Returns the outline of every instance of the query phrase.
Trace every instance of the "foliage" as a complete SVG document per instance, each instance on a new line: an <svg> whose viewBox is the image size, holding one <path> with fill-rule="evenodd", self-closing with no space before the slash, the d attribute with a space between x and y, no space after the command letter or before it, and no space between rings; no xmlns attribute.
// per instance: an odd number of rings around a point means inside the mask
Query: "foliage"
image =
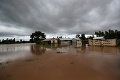
<svg viewBox="0 0 120 80"><path fill-rule="evenodd" d="M3 38L2 42L0 39L0 43L3 44L11 44L15 43L15 38L13 39L8 39L8 37L5 41Z"/></svg>
<svg viewBox="0 0 120 80"><path fill-rule="evenodd" d="M97 35L97 37L104 36L105 39L116 39L114 38L119 39L120 39L120 31L116 30L115 31L110 29L107 31L103 32L101 31L95 32L95 35Z"/></svg>
<svg viewBox="0 0 120 80"><path fill-rule="evenodd" d="M1 40L0 39L0 44L10 44L23 43L29 43L29 41L24 41L21 39L20 41L16 41L14 37L14 39L7 39L9 38Z"/></svg>
<svg viewBox="0 0 120 80"><path fill-rule="evenodd" d="M88 40L89 39L93 40L94 36L90 36L86 39Z"/></svg>
<svg viewBox="0 0 120 80"><path fill-rule="evenodd" d="M62 38L62 36L58 37L56 38Z"/></svg>
<svg viewBox="0 0 120 80"><path fill-rule="evenodd" d="M82 35L78 34L77 33L76 38L78 38L82 40L86 40L85 34L80 34Z"/></svg>
<svg viewBox="0 0 120 80"><path fill-rule="evenodd" d="M76 38L80 38L80 35L78 34L77 33Z"/></svg>
<svg viewBox="0 0 120 80"><path fill-rule="evenodd" d="M80 36L81 40L86 40L85 34L81 34L81 38Z"/></svg>
<svg viewBox="0 0 120 80"><path fill-rule="evenodd" d="M45 33L43 33L40 31L35 31L35 33L32 33L30 36L31 40L30 38L30 42L35 42L36 44L40 44L42 40L46 39L46 37Z"/></svg>

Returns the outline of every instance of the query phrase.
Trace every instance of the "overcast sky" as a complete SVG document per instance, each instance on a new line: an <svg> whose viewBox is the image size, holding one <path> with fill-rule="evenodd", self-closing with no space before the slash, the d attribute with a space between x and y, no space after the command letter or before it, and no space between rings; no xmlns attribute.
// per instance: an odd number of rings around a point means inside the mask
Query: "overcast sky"
<svg viewBox="0 0 120 80"><path fill-rule="evenodd" d="M103 30L102 31L110 29L115 29L120 30L120 0L0 0L0 37L19 37L24 38L34 32L37 30L38 32L38 30L46 33L48 37L54 36L57 35L70 35L83 33L90 34L94 34L95 31Z"/></svg>

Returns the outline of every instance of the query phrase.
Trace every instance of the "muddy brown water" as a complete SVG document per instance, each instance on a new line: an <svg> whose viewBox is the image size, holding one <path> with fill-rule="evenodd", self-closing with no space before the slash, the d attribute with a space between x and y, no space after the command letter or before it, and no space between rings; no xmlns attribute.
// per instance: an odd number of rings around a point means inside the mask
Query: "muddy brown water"
<svg viewBox="0 0 120 80"><path fill-rule="evenodd" d="M75 48L71 46L58 47L57 45L47 46L49 47L43 47L39 45L33 44L11 44L9 45L0 45L0 80L120 80L120 48L114 47L106 47L102 48L93 46L79 48Z"/></svg>

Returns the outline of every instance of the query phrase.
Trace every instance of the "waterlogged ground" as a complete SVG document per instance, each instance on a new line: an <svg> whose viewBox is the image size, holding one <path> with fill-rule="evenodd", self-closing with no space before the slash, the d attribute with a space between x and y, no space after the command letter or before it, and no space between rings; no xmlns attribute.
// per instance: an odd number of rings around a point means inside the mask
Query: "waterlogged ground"
<svg viewBox="0 0 120 80"><path fill-rule="evenodd" d="M120 80L120 48L112 47L106 47L102 48L98 47L87 47L77 48L77 49L71 46L61 47L57 47L57 45L53 45L48 47L41 47L40 45L32 44L13 44L11 45L0 45L0 80Z"/></svg>

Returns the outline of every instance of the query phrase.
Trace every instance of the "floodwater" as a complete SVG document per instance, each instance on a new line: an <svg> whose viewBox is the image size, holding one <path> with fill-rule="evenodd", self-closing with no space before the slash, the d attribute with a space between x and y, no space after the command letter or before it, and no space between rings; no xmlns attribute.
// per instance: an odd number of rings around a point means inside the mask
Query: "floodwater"
<svg viewBox="0 0 120 80"><path fill-rule="evenodd" d="M106 47L102 48L93 46L79 48L75 48L71 46L66 46L62 47L62 46L53 45L45 47L39 45L33 44L11 44L9 45L0 45L0 80L120 80L120 48L114 47Z"/></svg>

